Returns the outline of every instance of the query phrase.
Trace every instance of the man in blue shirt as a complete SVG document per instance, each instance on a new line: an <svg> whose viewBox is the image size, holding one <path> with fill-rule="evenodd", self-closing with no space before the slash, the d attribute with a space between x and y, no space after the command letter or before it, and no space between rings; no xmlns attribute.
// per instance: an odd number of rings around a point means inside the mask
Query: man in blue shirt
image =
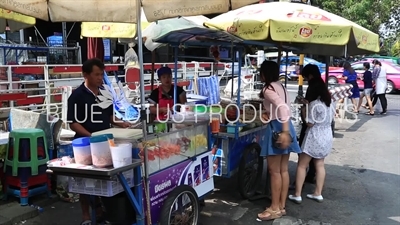
<svg viewBox="0 0 400 225"><path fill-rule="evenodd" d="M97 96L101 94L99 90L103 83L104 68L105 68L104 64L98 59L88 59L82 66L82 70L85 81L77 89L73 91L68 100L67 119L71 129L76 133L74 138L85 137L90 137L93 133L110 128L112 124L122 128L126 128L130 126L130 124L119 120L115 118L113 110L113 104L106 109L103 109L98 106L99 100ZM89 225L91 224L89 207L90 208L89 200L88 196L80 195L80 200L83 220L82 225ZM97 210L99 218L102 216L102 211L101 202L97 201L98 208Z"/></svg>

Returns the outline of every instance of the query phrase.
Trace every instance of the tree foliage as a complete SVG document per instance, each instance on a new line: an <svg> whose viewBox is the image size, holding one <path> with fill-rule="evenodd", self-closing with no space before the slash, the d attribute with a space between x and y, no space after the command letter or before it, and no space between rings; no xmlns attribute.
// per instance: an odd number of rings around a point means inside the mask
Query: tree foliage
<svg viewBox="0 0 400 225"><path fill-rule="evenodd" d="M320 7L325 10L343 17L360 25L376 33L380 33L380 29L383 24L386 27L394 29L395 28L399 29L400 25L400 0L314 0L313 5Z"/></svg>
<svg viewBox="0 0 400 225"><path fill-rule="evenodd" d="M393 56L400 57L400 40L399 40L392 46L391 51L391 55Z"/></svg>

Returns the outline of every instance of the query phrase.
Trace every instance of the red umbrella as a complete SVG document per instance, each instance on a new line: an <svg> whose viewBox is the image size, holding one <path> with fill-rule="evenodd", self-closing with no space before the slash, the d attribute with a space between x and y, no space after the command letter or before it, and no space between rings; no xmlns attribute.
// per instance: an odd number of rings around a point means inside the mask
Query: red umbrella
<svg viewBox="0 0 400 225"><path fill-rule="evenodd" d="M95 58L97 58L101 60L102 62L104 59L104 48L103 39L101 38L87 38L87 53L88 59Z"/></svg>

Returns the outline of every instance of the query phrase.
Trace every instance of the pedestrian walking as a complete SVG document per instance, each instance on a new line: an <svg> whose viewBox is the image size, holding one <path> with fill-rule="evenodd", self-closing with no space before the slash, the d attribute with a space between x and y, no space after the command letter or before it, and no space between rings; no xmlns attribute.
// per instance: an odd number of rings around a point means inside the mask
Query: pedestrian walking
<svg viewBox="0 0 400 225"><path fill-rule="evenodd" d="M343 66L344 70L343 74L343 78L347 84L351 84L353 86L351 90L352 94L352 95L348 97L351 99L353 105L353 109L354 113L358 113L357 106L358 106L358 102L357 101L360 97L360 92L359 87L357 81L358 77L357 74L353 68L352 68L350 63L349 62L345 62Z"/></svg>
<svg viewBox="0 0 400 225"><path fill-rule="evenodd" d="M373 91L373 83L372 74L370 70L369 72L370 67L370 63L366 62L362 65L364 65L364 69L365 71L363 76L362 79L364 83L364 89L362 93L361 94L357 110L358 112L362 104L362 101L364 97L366 98L369 111L366 115L370 115L373 116L374 114L374 109L372 105L371 96L371 95Z"/></svg>
<svg viewBox="0 0 400 225"><path fill-rule="evenodd" d="M376 105L378 98L380 102L382 109L381 115L385 115L387 112L387 102L386 95L387 83L386 68L382 67L382 65L378 60L374 60L373 62L374 68L372 75L372 80L373 78L376 88L376 96L373 101L372 104L373 108Z"/></svg>

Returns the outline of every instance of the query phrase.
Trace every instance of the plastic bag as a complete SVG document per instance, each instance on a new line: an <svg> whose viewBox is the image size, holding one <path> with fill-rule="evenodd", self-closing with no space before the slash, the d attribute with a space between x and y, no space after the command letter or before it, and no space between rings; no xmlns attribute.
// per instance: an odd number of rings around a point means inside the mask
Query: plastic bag
<svg viewBox="0 0 400 225"><path fill-rule="evenodd" d="M125 58L124 56L125 61L124 63L125 69L132 68L139 68L138 56L133 48L135 44L130 42L128 51L125 54Z"/></svg>
<svg viewBox="0 0 400 225"><path fill-rule="evenodd" d="M165 28L159 24L155 23L151 23L147 28L143 30L142 34L145 47L150 51L154 51L155 50L163 44L159 43L153 42L153 39L155 39L161 36L163 31Z"/></svg>

